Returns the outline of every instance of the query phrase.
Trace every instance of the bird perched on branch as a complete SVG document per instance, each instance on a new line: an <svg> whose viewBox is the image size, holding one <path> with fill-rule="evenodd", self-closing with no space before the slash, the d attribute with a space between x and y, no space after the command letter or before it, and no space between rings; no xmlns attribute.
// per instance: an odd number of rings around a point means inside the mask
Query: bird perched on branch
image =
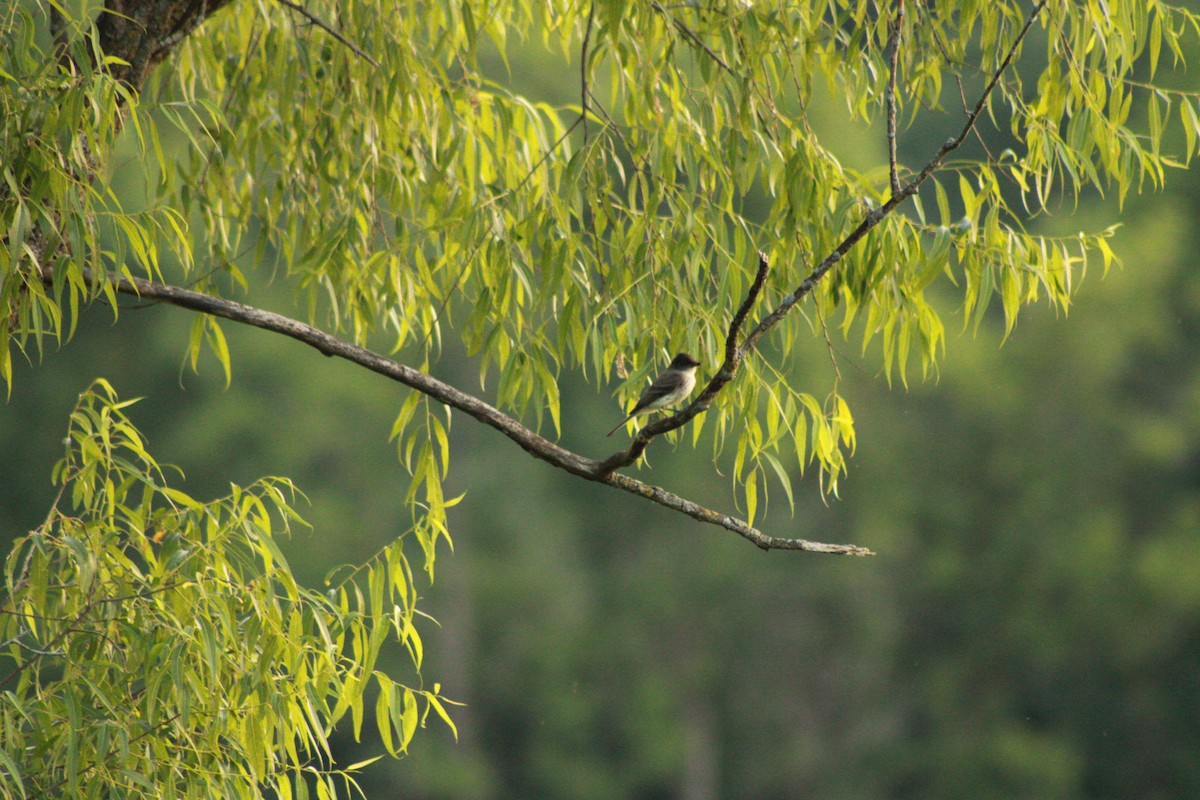
<svg viewBox="0 0 1200 800"><path fill-rule="evenodd" d="M606 435L609 437L634 417L677 404L691 394L696 384L695 372L700 362L686 353L679 353L673 359L667 369L662 372L642 394L633 408L625 418Z"/></svg>

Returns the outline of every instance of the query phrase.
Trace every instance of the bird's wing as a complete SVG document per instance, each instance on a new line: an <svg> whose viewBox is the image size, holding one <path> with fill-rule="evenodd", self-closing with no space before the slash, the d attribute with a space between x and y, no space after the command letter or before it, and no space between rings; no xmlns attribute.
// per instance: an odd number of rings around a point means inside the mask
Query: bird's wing
<svg viewBox="0 0 1200 800"><path fill-rule="evenodd" d="M682 384L684 378L683 374L676 370L668 370L658 376L655 380L643 393L630 413L634 414L641 410L650 406L656 401L678 390Z"/></svg>

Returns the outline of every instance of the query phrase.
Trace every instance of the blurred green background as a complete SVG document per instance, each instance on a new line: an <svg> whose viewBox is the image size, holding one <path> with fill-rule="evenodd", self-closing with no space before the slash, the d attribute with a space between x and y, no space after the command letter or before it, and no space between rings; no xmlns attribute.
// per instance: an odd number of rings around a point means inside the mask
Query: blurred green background
<svg viewBox="0 0 1200 800"><path fill-rule="evenodd" d="M866 545L880 554L867 560L759 551L733 535L553 470L467 417L454 417L449 492L468 495L451 513L454 554L444 554L426 598L426 679L466 705L456 711L459 739L432 722L403 762L377 761L362 777L367 796L429 798L1200 798L1200 282L1195 279L1200 176L1179 170L1162 193L1132 198L1123 209L1093 198L1037 224L1097 230L1119 214L1124 226L1114 245L1126 267L1088 275L1068 316L1031 309L1001 347L1002 322L951 339L937 380L889 388L870 356L835 337L843 392L855 412L859 447L838 499L822 502L814 472L797 481L794 516L778 488L761 527L771 534ZM265 474L288 475L309 495L312 528L287 543L292 564L313 584L334 564L362 559L404 528L403 477L386 434L406 390L277 336L226 326L235 367L230 388L211 360L198 377L183 367L191 315L176 308L123 309L118 325L103 307L89 309L73 342L18 371L12 396L0 409L0 530L6 543L39 523L54 496L49 481L75 397L95 376L106 376L125 397L145 397L132 411L158 460L182 467L189 493L206 498ZM563 445L598 458L615 447L603 434L621 415L609 390L563 374ZM714 470L706 454L658 443L640 476L714 507L733 511L728 478ZM568 101L574 90L566 70L542 68L537 49L514 55L514 78L533 96ZM837 130L842 156L867 164L885 159L879 131ZM818 398L832 386L834 369L819 335L803 369ZM946 136L942 129L906 130L904 159L916 164ZM476 390L478 370L465 358L448 357L435 374L465 389ZM285 287L272 287L251 302L293 314ZM383 751L342 736L345 764ZM952 302L943 306L949 330L962 327ZM828 130L845 124L826 109Z"/></svg>

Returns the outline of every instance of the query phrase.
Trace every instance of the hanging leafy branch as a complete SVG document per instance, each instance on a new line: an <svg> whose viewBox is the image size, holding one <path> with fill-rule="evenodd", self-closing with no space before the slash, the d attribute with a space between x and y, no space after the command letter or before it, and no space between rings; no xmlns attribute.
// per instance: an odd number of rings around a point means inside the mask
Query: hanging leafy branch
<svg viewBox="0 0 1200 800"><path fill-rule="evenodd" d="M0 610L0 797L99 796L148 797L200 795L233 797L292 796L313 780L333 796L354 786L353 770L335 768L328 739L335 724L349 712L356 737L363 731L367 690L375 695L375 725L388 752L399 755L431 712L451 725L443 697L419 685L422 654L410 569L398 539L352 577L335 581L322 593L299 585L276 541L301 520L293 506L297 491L286 479L266 478L204 503L171 486L125 412L133 401L121 401L102 379L82 394L71 418L66 454L53 473L60 495L44 523L17 542L5 561ZM375 662L389 640L404 644L413 678L407 685L374 669Z"/></svg>

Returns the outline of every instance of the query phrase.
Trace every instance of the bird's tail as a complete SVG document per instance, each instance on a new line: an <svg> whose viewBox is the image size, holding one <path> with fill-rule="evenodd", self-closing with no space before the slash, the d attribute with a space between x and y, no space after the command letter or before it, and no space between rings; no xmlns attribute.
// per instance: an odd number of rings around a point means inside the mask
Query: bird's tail
<svg viewBox="0 0 1200 800"><path fill-rule="evenodd" d="M631 415L628 416L617 425L613 429L609 431L606 437L611 437L614 433L625 425L635 415Z"/></svg>

